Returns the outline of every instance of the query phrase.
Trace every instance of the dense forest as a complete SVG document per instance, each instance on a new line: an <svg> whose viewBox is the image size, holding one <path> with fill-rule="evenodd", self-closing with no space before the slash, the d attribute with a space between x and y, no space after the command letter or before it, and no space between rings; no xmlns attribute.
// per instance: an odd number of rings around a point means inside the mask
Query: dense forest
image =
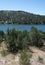
<svg viewBox="0 0 45 65"><path fill-rule="evenodd" d="M39 15L34 14L22 11L2 11L4 10L0 11L0 24L45 24L45 16Z"/></svg>

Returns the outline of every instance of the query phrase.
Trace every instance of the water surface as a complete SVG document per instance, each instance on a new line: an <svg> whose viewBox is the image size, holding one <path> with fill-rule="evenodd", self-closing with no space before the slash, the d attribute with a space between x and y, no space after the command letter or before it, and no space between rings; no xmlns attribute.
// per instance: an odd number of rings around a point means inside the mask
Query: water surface
<svg viewBox="0 0 45 65"><path fill-rule="evenodd" d="M30 31L32 26L36 27L39 31L40 30L45 31L45 25L22 25L10 24L4 24L6 25L2 24L0 26L0 30L4 30L2 31L6 32L8 28L11 29L15 28L17 30L22 30L20 31L27 30L29 32Z"/></svg>

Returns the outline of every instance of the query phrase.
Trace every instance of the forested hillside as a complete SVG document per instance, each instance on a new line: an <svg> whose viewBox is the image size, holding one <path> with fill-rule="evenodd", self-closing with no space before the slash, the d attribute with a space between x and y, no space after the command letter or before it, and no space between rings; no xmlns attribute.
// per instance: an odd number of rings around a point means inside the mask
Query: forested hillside
<svg viewBox="0 0 45 65"><path fill-rule="evenodd" d="M0 11L0 24L6 24L4 23L9 24L9 23L12 24L10 23L15 24L45 24L45 16L37 15L30 13L22 11Z"/></svg>

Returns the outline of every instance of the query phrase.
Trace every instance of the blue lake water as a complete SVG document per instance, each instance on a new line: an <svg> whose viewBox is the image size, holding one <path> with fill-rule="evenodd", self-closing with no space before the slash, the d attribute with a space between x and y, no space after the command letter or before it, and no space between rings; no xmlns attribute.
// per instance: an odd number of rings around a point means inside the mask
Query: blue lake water
<svg viewBox="0 0 45 65"><path fill-rule="evenodd" d="M6 25L3 24L1 25L0 26L0 30L4 30L2 31L6 32L8 28L11 29L15 28L17 30L22 30L20 31L27 30L29 32L32 26L36 27L39 31L40 30L45 31L45 25L22 25L10 24L4 24Z"/></svg>

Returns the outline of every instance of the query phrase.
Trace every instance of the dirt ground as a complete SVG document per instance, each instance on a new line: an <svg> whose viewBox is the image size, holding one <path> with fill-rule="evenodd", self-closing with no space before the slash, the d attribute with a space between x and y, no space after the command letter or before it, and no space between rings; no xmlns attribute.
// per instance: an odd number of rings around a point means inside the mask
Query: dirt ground
<svg viewBox="0 0 45 65"><path fill-rule="evenodd" d="M31 47L31 49L34 53L33 52L32 57L30 61L31 61L31 65L45 65L45 52L37 48L33 47ZM38 57L42 58L42 61L38 59L40 58ZM41 61L41 62L40 63L40 61Z"/></svg>
<svg viewBox="0 0 45 65"><path fill-rule="evenodd" d="M35 47L30 47L30 49L33 51L32 56L30 60L31 65L45 65L45 51L43 51ZM19 64L19 54L13 55L13 54L9 54L9 55L3 57L0 53L0 65L21 65ZM4 45L4 42L2 43L2 46L0 47L0 52L1 50L6 49L5 45ZM39 59L39 56L41 59ZM41 60L42 59L42 60ZM41 61L41 62L40 62Z"/></svg>

